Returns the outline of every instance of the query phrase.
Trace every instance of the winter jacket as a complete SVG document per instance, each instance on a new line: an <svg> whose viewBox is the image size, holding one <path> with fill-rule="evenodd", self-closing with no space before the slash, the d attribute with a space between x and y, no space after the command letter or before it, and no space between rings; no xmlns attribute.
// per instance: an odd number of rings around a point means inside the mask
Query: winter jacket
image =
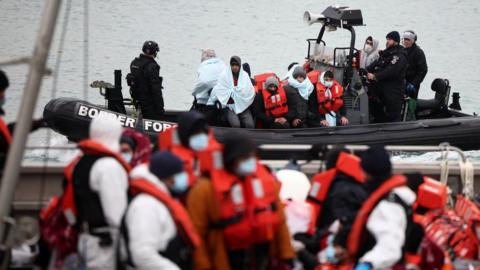
<svg viewBox="0 0 480 270"><path fill-rule="evenodd" d="M425 77L428 71L428 68L426 60L425 55L422 49L414 43L410 48L406 48L407 54L408 63L408 67L406 73L406 81L414 85L416 90L415 99L418 95L418 92L421 84Z"/></svg>
<svg viewBox="0 0 480 270"><path fill-rule="evenodd" d="M322 117L318 112L316 101L316 93L314 90L310 95L308 101L302 98L297 89L292 86L287 84L284 87L287 97L289 109L291 108L292 112L296 118L300 119L306 125L311 122L319 122Z"/></svg>
<svg viewBox="0 0 480 270"><path fill-rule="evenodd" d="M259 121L263 124L263 128L270 128L274 125L275 117L267 115L266 113L264 100L263 98L263 94L260 92L256 94L254 102L252 107L252 112L255 117ZM287 105L289 109L288 113L283 116L283 117L287 119L288 122L290 122L296 118L296 113L295 109L292 109L295 107L289 107L294 105L293 104L293 103L289 101L288 95L287 97Z"/></svg>
<svg viewBox="0 0 480 270"><path fill-rule="evenodd" d="M391 267L401 260L403 253L403 248L405 241L408 221L405 209L400 203L392 201L386 198L380 201L369 216L366 226L368 232L372 235L376 242L374 246L361 257L359 261L371 263L374 269L391 269ZM404 186L393 189L392 193L398 196L403 203L409 206L413 205L416 199L415 193L409 187Z"/></svg>
<svg viewBox="0 0 480 270"><path fill-rule="evenodd" d="M201 247L195 251L194 258L195 269L198 270L210 269L215 270L230 270L228 254L223 238L221 229L217 229L211 228L212 224L220 220L220 209L217 203L214 188L212 182L206 178L201 178L189 192L187 200L187 209L192 219L193 223L203 242ZM271 258L277 258L283 260L295 258L295 253L291 245L289 232L286 223L282 205L279 198L276 203L278 204L281 222L275 234L275 237L270 246Z"/></svg>
<svg viewBox="0 0 480 270"><path fill-rule="evenodd" d="M168 259L158 253L166 250L169 243L177 234L176 226L168 208L157 199L150 195L143 193L136 196L131 202L125 215L125 221L129 237L129 249L131 257L136 269L180 269L178 266ZM132 179L137 178L142 178L152 183L167 194L169 193L164 183L151 173L145 163L136 167L131 173Z"/></svg>
<svg viewBox="0 0 480 270"><path fill-rule="evenodd" d="M363 49L361 50L360 61L360 68L366 69L369 65L376 61L379 57L379 51L378 47L379 43L378 40L374 39L373 38L373 42L372 51L369 53L365 52L365 50Z"/></svg>
<svg viewBox="0 0 480 270"><path fill-rule="evenodd" d="M99 238L88 233L82 233L79 238L78 245L78 252L85 260L88 269L115 269L116 244L118 239L118 230L120 226L121 220L127 205L128 178L127 173L120 163L115 159L111 157L102 157L95 161L89 173L89 185L92 191L98 194L105 219L111 231L111 236L113 241L112 245L105 247L100 247L99 242ZM90 129L90 139L96 141L113 152L119 152L120 147L119 144L122 128L119 122L113 119L106 117L98 117L91 122Z"/></svg>

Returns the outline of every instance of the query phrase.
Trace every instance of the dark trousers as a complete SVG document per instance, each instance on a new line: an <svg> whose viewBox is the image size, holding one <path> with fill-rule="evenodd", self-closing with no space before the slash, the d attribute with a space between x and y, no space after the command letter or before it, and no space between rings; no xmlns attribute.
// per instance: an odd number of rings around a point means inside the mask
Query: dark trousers
<svg viewBox="0 0 480 270"><path fill-rule="evenodd" d="M157 107L152 101L140 100L139 99L138 104L142 113L143 118L153 120L161 120L161 117L164 113L164 109L162 108Z"/></svg>

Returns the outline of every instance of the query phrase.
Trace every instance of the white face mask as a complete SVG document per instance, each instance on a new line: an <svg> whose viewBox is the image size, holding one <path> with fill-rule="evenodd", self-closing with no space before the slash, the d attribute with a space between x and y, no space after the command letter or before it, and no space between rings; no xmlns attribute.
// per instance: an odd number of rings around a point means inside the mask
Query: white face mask
<svg viewBox="0 0 480 270"><path fill-rule="evenodd" d="M207 134L205 133L202 133L191 136L189 139L189 145L192 150L196 151L200 151L205 150L208 146L208 141L209 139Z"/></svg>
<svg viewBox="0 0 480 270"><path fill-rule="evenodd" d="M331 88L333 85L333 81L325 81L325 85L327 88Z"/></svg>
<svg viewBox="0 0 480 270"><path fill-rule="evenodd" d="M132 153L123 153L121 154L124 159L127 163L130 163L132 159Z"/></svg>
<svg viewBox="0 0 480 270"><path fill-rule="evenodd" d="M373 51L373 47L370 45L365 45L364 47L364 51L368 54L372 52Z"/></svg>
<svg viewBox="0 0 480 270"><path fill-rule="evenodd" d="M245 160L238 164L237 173L242 176L248 176L252 174L256 171L256 161L257 161L255 157L252 157Z"/></svg>
<svg viewBox="0 0 480 270"><path fill-rule="evenodd" d="M178 194L184 193L188 188L189 182L188 174L185 172L181 172L176 174L173 176L174 183L172 187L172 191Z"/></svg>

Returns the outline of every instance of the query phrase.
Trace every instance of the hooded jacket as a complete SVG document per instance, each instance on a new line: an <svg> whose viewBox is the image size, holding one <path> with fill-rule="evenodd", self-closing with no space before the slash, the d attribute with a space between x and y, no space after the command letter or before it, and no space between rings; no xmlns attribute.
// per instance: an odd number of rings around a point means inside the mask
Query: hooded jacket
<svg viewBox="0 0 480 270"><path fill-rule="evenodd" d="M373 45L372 47L372 51L368 53L365 51L365 47L361 50L360 63L360 68L366 69L366 67L367 67L379 58L379 51L378 47L379 43L378 40L372 38Z"/></svg>
<svg viewBox="0 0 480 270"><path fill-rule="evenodd" d="M210 96L210 93L214 86L217 84L218 78L225 69L225 65L223 61L218 58L209 58L201 62L197 70L198 77L195 82L193 89L192 95L195 97L198 104L206 104Z"/></svg>
<svg viewBox="0 0 480 270"><path fill-rule="evenodd" d="M415 86L416 92L415 98L417 97L420 86L426 75L428 71L428 68L425 55L422 49L414 42L410 48L406 48L407 54L408 64L408 68L406 72L406 80Z"/></svg>
<svg viewBox="0 0 480 270"><path fill-rule="evenodd" d="M125 220L129 236L129 248L132 259L136 269L144 270L151 269L180 269L177 265L168 259L160 255L159 251L165 251L169 243L177 234L176 226L172 217L167 207L157 199L147 194L143 193L136 196L130 204L125 215ZM152 183L161 190L168 194L169 192L165 184L149 171L147 164L138 165L130 174L132 179L141 178L146 180Z"/></svg>
<svg viewBox="0 0 480 270"><path fill-rule="evenodd" d="M403 257L403 248L405 241L408 221L408 217L404 207L397 202L394 202L383 198L373 210L368 219L366 226L367 230L372 234L376 241L374 247L362 256L359 261L371 263L374 269L390 269ZM392 190L391 194L395 194L405 205L412 206L416 199L415 193L409 187L403 186Z"/></svg>

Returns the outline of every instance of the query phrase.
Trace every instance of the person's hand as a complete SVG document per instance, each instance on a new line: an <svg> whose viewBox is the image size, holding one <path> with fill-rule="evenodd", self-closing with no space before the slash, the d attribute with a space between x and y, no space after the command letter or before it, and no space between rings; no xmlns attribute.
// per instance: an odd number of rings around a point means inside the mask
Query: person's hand
<svg viewBox="0 0 480 270"><path fill-rule="evenodd" d="M299 252L299 251L304 249L306 248L304 244L304 243L300 242L302 241L294 240L293 239L291 240L292 246L295 252Z"/></svg>
<svg viewBox="0 0 480 270"><path fill-rule="evenodd" d="M280 117L275 119L275 123L278 123L282 125L286 123L287 121L287 119L283 117Z"/></svg>
<svg viewBox="0 0 480 270"><path fill-rule="evenodd" d="M297 127L301 125L302 123L301 119L297 119L299 118L295 119L292 121L292 125L295 127Z"/></svg>
<svg viewBox="0 0 480 270"><path fill-rule="evenodd" d="M416 89L414 85L410 83L407 83L406 86L405 90L407 95L409 95L409 96L414 94L416 93Z"/></svg>
<svg viewBox="0 0 480 270"><path fill-rule="evenodd" d="M344 116L342 116L340 120L341 125L344 126L349 124L349 120Z"/></svg>
<svg viewBox="0 0 480 270"><path fill-rule="evenodd" d="M328 121L326 120L321 120L320 123L321 127L322 126L328 127L329 125Z"/></svg>
<svg viewBox="0 0 480 270"><path fill-rule="evenodd" d="M368 80L375 80L376 78L374 74L372 73L367 73L367 76Z"/></svg>
<svg viewBox="0 0 480 270"><path fill-rule="evenodd" d="M357 264L355 268L353 269L356 270L372 270L373 268L371 264L369 263L363 262L365 263L361 263Z"/></svg>

